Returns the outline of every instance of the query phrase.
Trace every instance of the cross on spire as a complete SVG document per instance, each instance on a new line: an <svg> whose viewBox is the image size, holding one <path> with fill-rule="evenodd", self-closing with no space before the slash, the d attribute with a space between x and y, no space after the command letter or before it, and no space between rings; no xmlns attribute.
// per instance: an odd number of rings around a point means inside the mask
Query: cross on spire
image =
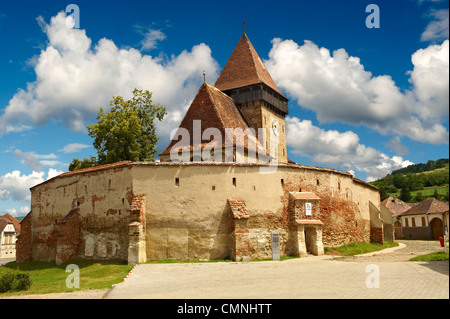
<svg viewBox="0 0 450 319"><path fill-rule="evenodd" d="M244 32L245 34L245 26L246 22L244 20L243 22Z"/></svg>

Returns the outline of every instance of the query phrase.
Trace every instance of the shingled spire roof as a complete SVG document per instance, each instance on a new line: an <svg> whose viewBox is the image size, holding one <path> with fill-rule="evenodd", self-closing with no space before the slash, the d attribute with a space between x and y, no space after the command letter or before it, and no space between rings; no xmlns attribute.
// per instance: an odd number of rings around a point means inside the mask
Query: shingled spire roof
<svg viewBox="0 0 450 319"><path fill-rule="evenodd" d="M220 146L223 147L230 145L236 146L236 136L234 136L233 141L226 141L227 135L225 129L234 129L239 128L244 131L249 128L242 115L232 99L215 87L205 82L202 85L180 124L179 128L184 128L189 132L190 138L190 145L183 145L181 148L173 149L171 148L180 141L173 138L169 145L160 155L165 155L183 150L188 150L185 148L196 151L200 150L214 139L212 135L210 139L201 141L200 145L194 145L193 138L195 134L194 129L194 120L201 120L201 135L208 128L217 128L222 135L222 142ZM258 148L262 147L255 136L253 135L248 138L252 139ZM244 148L247 149L248 141L244 138L245 143ZM261 154L267 154L264 150Z"/></svg>
<svg viewBox="0 0 450 319"><path fill-rule="evenodd" d="M279 94L285 99L288 100L279 90L257 53L252 44L244 32L235 48L215 84L215 86L222 91L263 83Z"/></svg>

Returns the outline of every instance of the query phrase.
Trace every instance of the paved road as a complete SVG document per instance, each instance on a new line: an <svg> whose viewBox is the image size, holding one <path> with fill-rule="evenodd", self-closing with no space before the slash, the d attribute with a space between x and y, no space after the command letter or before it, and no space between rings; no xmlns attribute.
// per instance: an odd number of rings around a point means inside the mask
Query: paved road
<svg viewBox="0 0 450 319"><path fill-rule="evenodd" d="M136 298L173 299L177 298L186 299L200 298L209 299L321 299L329 298L338 299L406 299L449 298L449 262L408 262L408 258L441 249L438 242L416 241L399 241L407 247L386 250L373 256L366 255L355 258L342 258L336 259L332 256L315 256L284 261L275 261L244 263L143 264L136 266L126 280L109 290L90 290L73 293L25 296L19 296L13 298L54 299L71 298L94 299L131 299ZM379 288L368 288L366 284L374 286L377 281L373 280L379 270Z"/></svg>
<svg viewBox="0 0 450 319"><path fill-rule="evenodd" d="M426 242L419 250L413 241L404 241L407 247L383 254L353 258L336 259L331 256L316 256L279 262L275 261L244 263L206 263L184 264L139 264L124 282L115 286L105 297L125 299L135 298L192 299L198 298L213 299L248 299L321 299L325 298L342 299L371 299L384 298L388 299L449 298L449 262L411 262L403 261L428 250L435 251L440 248L437 242ZM378 272L380 280L375 280ZM379 282L379 289L375 286Z"/></svg>

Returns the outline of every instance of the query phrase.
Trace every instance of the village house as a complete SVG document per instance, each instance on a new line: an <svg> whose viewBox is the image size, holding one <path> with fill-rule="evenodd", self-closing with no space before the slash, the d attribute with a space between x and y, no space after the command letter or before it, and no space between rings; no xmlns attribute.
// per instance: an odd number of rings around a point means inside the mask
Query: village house
<svg viewBox="0 0 450 319"><path fill-rule="evenodd" d="M403 237L402 228L402 224L400 219L400 215L408 210L416 204L406 203L396 197L390 196L380 203L385 207L391 212L394 226L394 230L395 238L399 239Z"/></svg>
<svg viewBox="0 0 450 319"><path fill-rule="evenodd" d="M449 206L448 204L433 198L422 201L408 210L400 214L401 221L402 225L403 237L409 239L437 239L444 236L444 228L448 226L448 214Z"/></svg>
<svg viewBox="0 0 450 319"><path fill-rule="evenodd" d="M0 259L12 259L16 258L16 238L20 233L20 224L18 220L9 214L4 215L0 216Z"/></svg>
<svg viewBox="0 0 450 319"><path fill-rule="evenodd" d="M22 230L18 241L17 262L37 260L61 263L74 259L123 259L132 264L161 259L202 260L230 258L236 260L273 258L272 243L277 240L280 256L323 255L325 246L336 246L351 242L371 241L380 243L393 239L392 217L380 202L380 194L377 188L356 178L350 173L328 168L301 165L290 160L287 153L285 117L288 113L288 100L277 87L246 34L244 32L215 84L202 84L167 148L160 155L160 162L136 162L126 161L64 173L31 188L31 210L21 223ZM233 135L227 134L231 128Z"/></svg>

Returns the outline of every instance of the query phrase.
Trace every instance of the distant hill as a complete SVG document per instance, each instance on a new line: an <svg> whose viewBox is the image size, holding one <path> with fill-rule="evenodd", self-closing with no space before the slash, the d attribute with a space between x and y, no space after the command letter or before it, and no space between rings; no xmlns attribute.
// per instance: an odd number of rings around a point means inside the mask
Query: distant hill
<svg viewBox="0 0 450 319"><path fill-rule="evenodd" d="M391 175L402 174L415 173L419 173L433 171L437 169L443 168L447 168L447 173L448 171L449 163L449 159L441 159L434 161L430 160L425 164L423 163L410 165L404 168L393 171L392 171Z"/></svg>
<svg viewBox="0 0 450 319"><path fill-rule="evenodd" d="M381 201L390 196L396 196L406 202L419 202L425 199L432 197L448 202L449 180L449 159L440 159L435 161L430 160L426 163L418 164L414 164L404 168L394 171L386 176L370 183L380 189Z"/></svg>

